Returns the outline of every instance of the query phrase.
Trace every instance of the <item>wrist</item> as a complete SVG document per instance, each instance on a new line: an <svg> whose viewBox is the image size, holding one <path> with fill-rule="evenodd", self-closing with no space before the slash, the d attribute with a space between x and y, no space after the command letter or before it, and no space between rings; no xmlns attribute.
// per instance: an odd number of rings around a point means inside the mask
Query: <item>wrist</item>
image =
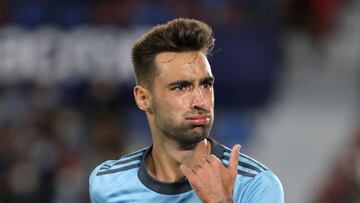
<svg viewBox="0 0 360 203"><path fill-rule="evenodd" d="M228 198L226 198L218 200L214 200L208 201L204 200L206 201L203 200L203 203L234 203L234 201L232 197Z"/></svg>
<svg viewBox="0 0 360 203"><path fill-rule="evenodd" d="M217 203L234 203L233 199L231 198L227 198L216 202Z"/></svg>

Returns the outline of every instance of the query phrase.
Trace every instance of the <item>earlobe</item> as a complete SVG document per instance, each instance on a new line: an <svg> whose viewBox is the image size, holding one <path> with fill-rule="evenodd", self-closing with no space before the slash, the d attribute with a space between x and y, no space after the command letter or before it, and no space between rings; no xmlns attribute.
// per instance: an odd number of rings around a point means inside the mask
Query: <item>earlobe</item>
<svg viewBox="0 0 360 203"><path fill-rule="evenodd" d="M134 88L134 95L137 106L142 110L146 112L149 107L149 99L148 90L145 88L139 85L136 85Z"/></svg>

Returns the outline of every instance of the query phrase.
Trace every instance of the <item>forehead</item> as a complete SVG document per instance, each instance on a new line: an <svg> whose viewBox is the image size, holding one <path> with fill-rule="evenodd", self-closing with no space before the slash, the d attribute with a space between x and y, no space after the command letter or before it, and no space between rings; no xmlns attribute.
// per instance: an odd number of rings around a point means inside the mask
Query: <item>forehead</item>
<svg viewBox="0 0 360 203"><path fill-rule="evenodd" d="M155 57L155 61L157 68L157 79L191 79L201 78L205 77L212 76L211 68L205 55L200 52L195 51L193 52L166 52L160 53Z"/></svg>

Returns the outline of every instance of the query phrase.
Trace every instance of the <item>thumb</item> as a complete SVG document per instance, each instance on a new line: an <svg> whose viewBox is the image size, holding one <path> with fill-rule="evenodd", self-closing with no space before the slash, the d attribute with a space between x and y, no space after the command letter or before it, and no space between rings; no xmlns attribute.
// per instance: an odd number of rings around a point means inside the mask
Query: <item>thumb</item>
<svg viewBox="0 0 360 203"><path fill-rule="evenodd" d="M237 173L238 161L238 159L239 155L241 146L239 144L235 144L237 145L234 145L231 152L229 161L229 165L228 169L233 178L235 178Z"/></svg>

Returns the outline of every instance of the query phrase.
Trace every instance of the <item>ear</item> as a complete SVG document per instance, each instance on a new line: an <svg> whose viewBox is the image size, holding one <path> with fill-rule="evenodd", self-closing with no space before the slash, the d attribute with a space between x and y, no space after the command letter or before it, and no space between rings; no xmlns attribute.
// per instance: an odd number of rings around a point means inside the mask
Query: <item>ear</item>
<svg viewBox="0 0 360 203"><path fill-rule="evenodd" d="M136 104L141 110L146 111L150 108L151 101L150 98L149 90L139 85L137 85L134 87L134 91L133 91L136 103Z"/></svg>

